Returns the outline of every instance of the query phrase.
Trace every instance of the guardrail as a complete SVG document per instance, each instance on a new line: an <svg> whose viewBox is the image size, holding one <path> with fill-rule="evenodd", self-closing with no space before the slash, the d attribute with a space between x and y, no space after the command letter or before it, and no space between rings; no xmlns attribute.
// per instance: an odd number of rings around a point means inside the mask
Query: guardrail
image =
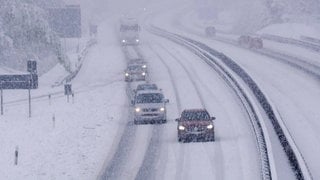
<svg viewBox="0 0 320 180"><path fill-rule="evenodd" d="M66 80L64 81L69 82L76 77L78 73L81 69L85 58L88 53L90 47L91 47L97 43L97 40L95 39L90 39L86 44L86 45L78 57L78 62L76 66L76 70L71 73L71 74L64 79Z"/></svg>
<svg viewBox="0 0 320 180"><path fill-rule="evenodd" d="M263 92L251 77L248 75L246 71L237 64L231 59L222 53L212 49L206 45L197 41L184 37L180 35L174 34L154 26L150 28L150 31L156 34L166 38L184 46L194 51L198 55L204 55L214 63L222 67L214 58L210 58L212 56L221 60L225 66L226 66L239 76L248 86L251 90L270 120L286 155L292 168L297 180L311 180L312 176L303 158L295 144L294 141L283 123L278 113ZM258 143L259 143L259 148L262 161L262 175L263 179L275 179L277 178L274 173L272 167L270 167L268 148L266 145L264 134L264 128L257 118L257 123L255 131Z"/></svg>
<svg viewBox="0 0 320 180"><path fill-rule="evenodd" d="M89 48L96 44L97 44L97 40L95 38L88 40L85 47L83 48L78 56L78 60L77 63L76 68L73 72L72 70L69 75L68 75L64 78L57 84L53 85L53 87L62 85L64 83L72 81L77 75L82 67L82 65L87 54L88 54Z"/></svg>
<svg viewBox="0 0 320 180"><path fill-rule="evenodd" d="M261 37L265 39L282 43L291 44L293 44L304 48L318 52L320 51L320 45L318 45L311 43L295 39L283 37L275 35L266 34L262 34Z"/></svg>
<svg viewBox="0 0 320 180"><path fill-rule="evenodd" d="M197 45L193 44L196 42L188 42L190 41L181 36L167 32L161 29L152 26L151 31L154 33L164 37L186 47L192 51L204 60L214 64L218 68L217 72L222 71L223 75L230 81L233 87L244 104L250 110L249 115L253 118L250 118L253 129L256 136L257 143L261 161L261 169L262 173L261 175L263 180L267 180L276 179L275 173L270 166L270 159L269 157L271 152L268 150L269 146L267 141L265 135L264 136L265 131L259 119L259 116L254 109L252 102L246 94L243 89L233 76L233 75L220 64L212 57L208 51L205 51L198 47L198 43Z"/></svg>
<svg viewBox="0 0 320 180"><path fill-rule="evenodd" d="M315 43L320 45L320 39L312 37L304 36L300 36L300 39L304 41L309 41L307 42Z"/></svg>

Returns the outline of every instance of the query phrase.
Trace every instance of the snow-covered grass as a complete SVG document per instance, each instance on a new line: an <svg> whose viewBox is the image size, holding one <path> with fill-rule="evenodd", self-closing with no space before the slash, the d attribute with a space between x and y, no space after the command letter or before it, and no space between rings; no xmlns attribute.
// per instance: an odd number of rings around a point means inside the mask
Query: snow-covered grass
<svg viewBox="0 0 320 180"><path fill-rule="evenodd" d="M28 119L28 102L24 100L19 101L19 99L27 99L27 91L23 90L4 90L4 97L5 101L4 110L4 116L0 116L0 179L14 180L19 179L95 179L106 158L110 153L112 144L117 141L116 137L124 125L127 115L127 111L123 112L124 107L127 103L127 99L125 93L125 84L122 79L123 64L122 53L114 36L113 27L113 22L108 22L100 25L105 33L100 36L103 41L98 45L90 50L85 62L85 67L78 78L74 82L73 88L75 95L74 99L70 98L70 102L67 104L67 99L63 94L63 87L59 87L51 88L52 83L60 79L66 73L62 66L58 65L39 79L39 89L31 91L33 97L43 97L32 100L32 117ZM14 152L17 147L19 150L19 156L18 165L14 165ZM97 74L97 67L102 70ZM50 101L47 95L52 94ZM13 100L18 101L13 104Z"/></svg>
<svg viewBox="0 0 320 180"><path fill-rule="evenodd" d="M125 100L123 96L123 91L114 92L114 89L123 89L122 83L111 83L98 88L86 89L81 92L76 92L73 105L71 98L68 104L66 97L61 94L52 97L50 106L48 98L44 98L33 102L32 113L32 118L27 118L28 112L28 106L27 102L16 105L8 105L5 109L5 114L0 122L1 150L1 156L0 160L1 168L1 179L92 179L97 173L103 162L101 155L105 155L112 141L112 137L117 134L117 128L122 118L119 108ZM15 166L13 163L15 146L19 146L19 164Z"/></svg>

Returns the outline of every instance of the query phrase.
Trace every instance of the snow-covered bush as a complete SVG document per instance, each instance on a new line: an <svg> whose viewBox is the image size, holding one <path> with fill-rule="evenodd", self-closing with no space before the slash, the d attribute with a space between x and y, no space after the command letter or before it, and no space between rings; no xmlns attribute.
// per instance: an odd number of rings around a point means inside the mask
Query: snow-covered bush
<svg viewBox="0 0 320 180"><path fill-rule="evenodd" d="M38 0L0 0L0 26L1 24L0 33L0 43L4 45L6 44L10 44L10 46L0 46L2 53L0 53L0 64L4 64L8 66L22 70L26 70L26 61L30 59L34 59L38 61L39 67L39 72L42 73L49 69L58 62L58 60L62 61L64 57L61 51L59 38L50 28L47 19L46 11L44 9L37 5Z"/></svg>
<svg viewBox="0 0 320 180"><path fill-rule="evenodd" d="M211 9L211 13L228 15L228 19L232 20L233 29L234 33L252 33L268 25L276 23L289 22L306 23L313 22L317 23L320 19L320 4L318 0L248 0L244 1L224 0L194 0L194 5L199 14L207 12L197 7L204 7L207 9Z"/></svg>

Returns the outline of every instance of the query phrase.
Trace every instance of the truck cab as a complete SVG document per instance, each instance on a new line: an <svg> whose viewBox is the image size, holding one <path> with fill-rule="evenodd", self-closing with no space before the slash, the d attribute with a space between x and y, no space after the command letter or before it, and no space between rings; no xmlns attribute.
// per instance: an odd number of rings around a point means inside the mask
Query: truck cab
<svg viewBox="0 0 320 180"><path fill-rule="evenodd" d="M120 31L120 39L121 43L123 46L130 45L138 45L140 42L139 34L140 32L140 27L136 19L132 18L128 18L121 20Z"/></svg>

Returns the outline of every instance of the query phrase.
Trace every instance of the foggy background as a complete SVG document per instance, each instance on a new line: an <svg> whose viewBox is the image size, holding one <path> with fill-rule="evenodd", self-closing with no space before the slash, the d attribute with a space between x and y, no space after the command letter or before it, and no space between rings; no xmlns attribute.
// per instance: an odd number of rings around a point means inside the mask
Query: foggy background
<svg viewBox="0 0 320 180"><path fill-rule="evenodd" d="M0 64L21 70L25 70L25 63L27 59L35 59L42 63L41 59L46 59L46 62L41 66L40 73L45 72L59 62L66 61L63 52L59 51L61 44L60 40L54 32L49 28L46 8L57 7L61 7L67 4L80 4L82 13L82 31L83 35L88 34L88 27L89 23L98 24L109 18L118 18L122 15L137 17L148 13L161 14L173 8L184 8L187 15L188 11L197 13L199 21L213 21L218 19L232 25L232 33L244 34L245 33L253 33L266 26L275 23L293 22L302 23L315 23L319 22L320 9L318 0L212 0L113 0L0 0Z"/></svg>

